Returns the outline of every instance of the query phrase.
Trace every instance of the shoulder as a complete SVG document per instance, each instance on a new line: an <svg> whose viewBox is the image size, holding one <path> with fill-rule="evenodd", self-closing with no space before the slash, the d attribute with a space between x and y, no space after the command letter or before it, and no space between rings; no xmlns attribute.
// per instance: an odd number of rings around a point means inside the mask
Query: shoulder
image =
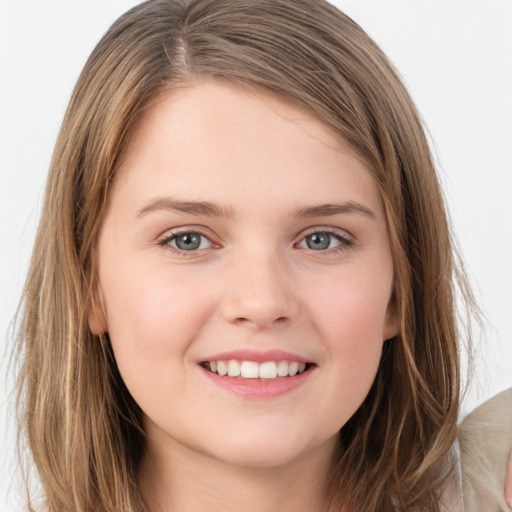
<svg viewBox="0 0 512 512"><path fill-rule="evenodd" d="M466 512L476 512L487 511L494 512L511 510L505 502L504 491L507 465L512 446L512 388L499 394L482 404L464 419L460 426L459 435L461 458L463 494Z"/></svg>

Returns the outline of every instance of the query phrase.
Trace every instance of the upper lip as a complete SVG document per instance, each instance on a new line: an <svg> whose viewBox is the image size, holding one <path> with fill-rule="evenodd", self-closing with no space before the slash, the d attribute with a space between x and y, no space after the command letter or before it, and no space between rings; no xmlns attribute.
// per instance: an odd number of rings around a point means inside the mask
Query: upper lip
<svg viewBox="0 0 512 512"><path fill-rule="evenodd" d="M259 363L270 361L289 361L303 363L311 363L312 361L298 355L282 350L272 350L260 351L248 349L240 349L238 350L230 351L214 354L203 359L199 362L214 361L226 361L230 360L247 361L251 361Z"/></svg>

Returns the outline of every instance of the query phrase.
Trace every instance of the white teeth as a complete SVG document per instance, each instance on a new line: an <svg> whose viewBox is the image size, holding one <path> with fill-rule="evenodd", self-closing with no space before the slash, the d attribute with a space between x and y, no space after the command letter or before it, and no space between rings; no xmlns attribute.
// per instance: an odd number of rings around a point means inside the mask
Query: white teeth
<svg viewBox="0 0 512 512"><path fill-rule="evenodd" d="M230 360L228 361L212 361L205 363L206 367L212 372L221 376L238 377L248 379L274 379L278 377L292 377L305 371L307 365L304 363L284 361L267 361L260 364L253 361L244 361Z"/></svg>
<svg viewBox="0 0 512 512"><path fill-rule="evenodd" d="M297 362L291 362L289 365L289 374L290 376L294 376L298 373L299 367L299 363Z"/></svg>
<svg viewBox="0 0 512 512"><path fill-rule="evenodd" d="M287 361L280 361L277 366L277 375L280 377L284 377L288 376L288 370L289 370L288 366L289 366Z"/></svg>
<svg viewBox="0 0 512 512"><path fill-rule="evenodd" d="M259 373L259 367L258 363L250 361L243 361L241 365L241 376L244 378L257 378L260 376Z"/></svg>
<svg viewBox="0 0 512 512"><path fill-rule="evenodd" d="M217 364L217 372L220 376L224 376L227 375L228 371L228 369L227 364L223 361L218 361Z"/></svg>
<svg viewBox="0 0 512 512"><path fill-rule="evenodd" d="M259 377L263 379L272 379L277 377L277 366L275 362L271 361L272 362L265 362L260 365L259 372Z"/></svg>
<svg viewBox="0 0 512 512"><path fill-rule="evenodd" d="M231 377L236 377L240 376L240 368L241 366L239 362L235 360L229 360L228 363L228 376Z"/></svg>

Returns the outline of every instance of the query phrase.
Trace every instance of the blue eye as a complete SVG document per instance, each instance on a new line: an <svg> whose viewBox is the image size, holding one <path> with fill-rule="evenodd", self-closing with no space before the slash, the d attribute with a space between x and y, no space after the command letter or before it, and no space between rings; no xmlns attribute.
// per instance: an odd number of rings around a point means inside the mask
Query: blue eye
<svg viewBox="0 0 512 512"><path fill-rule="evenodd" d="M342 250L347 248L353 244L353 240L347 236L337 232L323 231L316 231L305 236L301 241L299 245L300 247L310 249L316 251L326 251L331 249L338 250Z"/></svg>
<svg viewBox="0 0 512 512"><path fill-rule="evenodd" d="M211 241L205 236L197 232L185 231L187 232L181 232L175 233L161 241L159 245L168 247L177 251L182 251L189 252L209 248L211 245Z"/></svg>
<svg viewBox="0 0 512 512"><path fill-rule="evenodd" d="M330 234L326 233L313 233L315 234L309 235L305 238L308 248L315 250L323 250L328 249L331 243L332 238L333 238Z"/></svg>

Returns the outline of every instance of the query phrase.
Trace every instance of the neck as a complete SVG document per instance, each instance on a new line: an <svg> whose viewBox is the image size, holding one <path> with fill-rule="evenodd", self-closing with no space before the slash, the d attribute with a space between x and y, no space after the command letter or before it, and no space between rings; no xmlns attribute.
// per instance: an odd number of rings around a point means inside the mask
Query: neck
<svg viewBox="0 0 512 512"><path fill-rule="evenodd" d="M290 462L274 467L252 467L236 466L214 459L171 441L166 447L148 445L140 468L139 479L142 495L147 507L148 512L233 512L241 510L245 512L274 512L278 510L293 510L299 512L324 512L328 509L326 483L335 442L329 442L323 449L304 454Z"/></svg>

